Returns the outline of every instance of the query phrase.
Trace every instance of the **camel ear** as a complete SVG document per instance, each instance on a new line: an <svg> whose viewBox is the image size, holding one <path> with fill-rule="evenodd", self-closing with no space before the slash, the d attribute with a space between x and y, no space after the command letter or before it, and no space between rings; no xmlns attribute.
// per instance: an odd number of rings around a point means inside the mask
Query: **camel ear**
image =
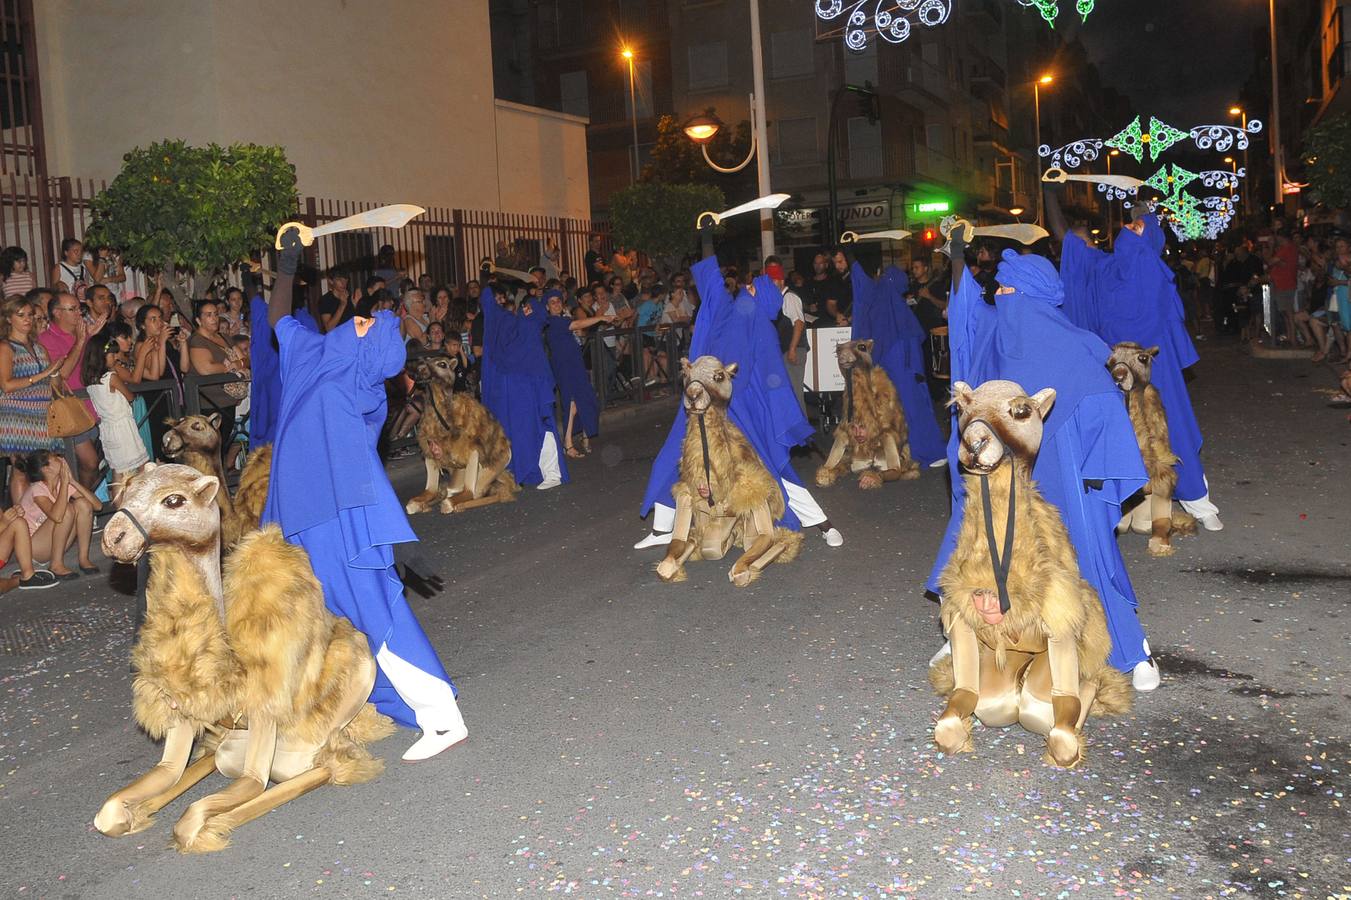
<svg viewBox="0 0 1351 900"><path fill-rule="evenodd" d="M680 369L681 375L688 378L691 370L690 360L686 357L682 357L680 360Z"/></svg>
<svg viewBox="0 0 1351 900"><path fill-rule="evenodd" d="M962 381L957 381L952 386L952 397L950 403L960 408L972 401L973 389L966 383Z"/></svg>
<svg viewBox="0 0 1351 900"><path fill-rule="evenodd" d="M206 417L209 424L214 428L220 428L221 416L218 412L213 412Z"/></svg>
<svg viewBox="0 0 1351 900"><path fill-rule="evenodd" d="M147 462L143 465L139 471L139 473L144 473L152 471L160 464L153 462Z"/></svg>
<svg viewBox="0 0 1351 900"><path fill-rule="evenodd" d="M724 369L729 378L735 378L739 370L739 367L737 363L733 362L725 366Z"/></svg>
<svg viewBox="0 0 1351 900"><path fill-rule="evenodd" d="M1160 346L1156 346L1149 348L1145 351L1150 357L1155 357L1159 354L1160 350Z"/></svg>
<svg viewBox="0 0 1351 900"><path fill-rule="evenodd" d="M201 476L193 481L190 489L193 495L199 499L203 504L211 504L215 499L221 484L215 476Z"/></svg>
<svg viewBox="0 0 1351 900"><path fill-rule="evenodd" d="M1052 388L1046 388L1036 393L1030 398L1032 402L1037 409L1041 419L1044 421L1048 415L1056 399L1056 391Z"/></svg>

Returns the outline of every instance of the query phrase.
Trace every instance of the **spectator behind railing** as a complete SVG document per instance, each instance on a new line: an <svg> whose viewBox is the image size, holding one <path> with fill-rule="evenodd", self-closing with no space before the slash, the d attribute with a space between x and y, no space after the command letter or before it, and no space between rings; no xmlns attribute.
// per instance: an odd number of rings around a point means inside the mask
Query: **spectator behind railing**
<svg viewBox="0 0 1351 900"><path fill-rule="evenodd" d="M73 476L64 457L58 453L46 450L34 450L24 457L23 466L29 485L20 502L29 530L35 560L47 563L49 570L57 579L65 581L78 579L81 575L67 568L64 560L65 554L73 544L77 545L80 574L97 575L100 571L89 558L94 513L102 508L101 502Z"/></svg>
<svg viewBox="0 0 1351 900"><path fill-rule="evenodd" d="M419 346L424 342L426 330L431 321L427 299L419 289L412 289L403 293L399 311L401 335L406 342L413 341Z"/></svg>
<svg viewBox="0 0 1351 900"><path fill-rule="evenodd" d="M225 336L220 333L220 308L214 300L197 301L194 316L196 331L189 339L189 354L193 373L199 375L241 374L246 368ZM243 397L231 395L226 385L207 385L200 388L201 396L208 401L212 411L220 412L219 428L225 467L228 471L232 466L239 447L232 440L236 417L236 407Z"/></svg>
<svg viewBox="0 0 1351 900"><path fill-rule="evenodd" d="M84 320L79 302L74 294L63 291L55 295L48 303L50 325L36 336L51 359L63 359L59 372L67 387L73 392L84 389L80 363L83 358L85 345L92 334L102 329L106 322L105 317L96 317L91 321ZM92 488L101 480L100 461L95 443L96 429L74 437L73 446L78 465L78 477L83 487ZM96 415L92 404L86 401L86 406L92 415Z"/></svg>
<svg viewBox="0 0 1351 900"><path fill-rule="evenodd" d="M180 401L184 375L192 371L189 350L189 335L187 329L170 327L166 315L159 306L148 304L137 311L136 328L140 340L135 344L131 382L136 383L170 378L176 383ZM148 426L152 451L158 452L166 432L165 414L149 415Z"/></svg>
<svg viewBox="0 0 1351 900"><path fill-rule="evenodd" d="M112 471L112 481L115 486L120 484L150 459L133 410L133 401L137 399L128 385L132 373L126 362L132 344L131 331L123 322L109 324L87 347L84 355L82 377L99 418L98 432L105 460Z"/></svg>
<svg viewBox="0 0 1351 900"><path fill-rule="evenodd" d="M249 333L248 312L243 291L236 287L230 287L225 290L223 304L220 309L220 329L222 334L228 337Z"/></svg>
<svg viewBox="0 0 1351 900"><path fill-rule="evenodd" d="M3 286L0 290L4 297L25 294L36 287L35 275L29 270L29 262L26 252L18 246L10 246L0 253L0 279L3 279Z"/></svg>
<svg viewBox="0 0 1351 900"><path fill-rule="evenodd" d="M14 296L6 299L0 313L0 391L0 452L11 457L10 497L16 505L28 486L21 464L22 457L33 450L53 450L62 447L61 440L50 437L47 431L47 413L51 398L50 377L59 373L64 359L52 361L43 346L34 339L35 308L23 297Z"/></svg>
<svg viewBox="0 0 1351 900"><path fill-rule="evenodd" d="M85 264L83 244L79 239L69 237L63 240L61 247L61 260L51 269L49 284L71 293L79 300L83 300L86 289L92 284L98 281L95 271Z"/></svg>

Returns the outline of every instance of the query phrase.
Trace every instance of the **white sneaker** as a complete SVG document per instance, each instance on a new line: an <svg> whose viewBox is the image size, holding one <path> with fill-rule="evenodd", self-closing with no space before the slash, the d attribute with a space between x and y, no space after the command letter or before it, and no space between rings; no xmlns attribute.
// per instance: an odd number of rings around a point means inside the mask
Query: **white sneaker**
<svg viewBox="0 0 1351 900"><path fill-rule="evenodd" d="M946 641L938 652L933 655L929 661L928 666L931 668L944 658L951 655L952 649L950 641Z"/></svg>
<svg viewBox="0 0 1351 900"><path fill-rule="evenodd" d="M561 478L555 477L544 480L536 486L536 490L548 490L557 487L561 485Z"/></svg>
<svg viewBox="0 0 1351 900"><path fill-rule="evenodd" d="M1197 518L1198 523L1207 531L1217 532L1223 530L1223 524L1217 514L1212 514Z"/></svg>
<svg viewBox="0 0 1351 900"><path fill-rule="evenodd" d="M1161 680L1161 673L1152 656L1135 665L1132 675L1132 682L1135 690L1142 692L1152 691L1159 687Z"/></svg>
<svg viewBox="0 0 1351 900"><path fill-rule="evenodd" d="M842 534L837 528L833 527L823 533L823 537L828 546L833 547L838 547L842 545L844 541Z"/></svg>
<svg viewBox="0 0 1351 900"><path fill-rule="evenodd" d="M930 468L942 468L948 465L948 460L945 456L932 462L927 466Z"/></svg>
<svg viewBox="0 0 1351 900"><path fill-rule="evenodd" d="M467 739L467 727L461 722L457 727L444 731L425 732L402 756L403 761L420 761L428 759Z"/></svg>
<svg viewBox="0 0 1351 900"><path fill-rule="evenodd" d="M634 549L639 550L657 546L667 545L672 541L673 532L657 533L659 532L651 532L646 536L634 545Z"/></svg>

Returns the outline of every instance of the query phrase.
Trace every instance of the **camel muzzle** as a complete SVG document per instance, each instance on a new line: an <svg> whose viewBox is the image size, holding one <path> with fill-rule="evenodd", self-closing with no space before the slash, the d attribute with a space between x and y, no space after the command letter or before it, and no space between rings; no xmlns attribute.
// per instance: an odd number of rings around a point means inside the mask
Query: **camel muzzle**
<svg viewBox="0 0 1351 900"><path fill-rule="evenodd" d="M102 549L105 555L122 563L133 563L148 550L150 542L147 532L131 512L124 508L116 511L106 524L101 542Z"/></svg>
<svg viewBox="0 0 1351 900"><path fill-rule="evenodd" d="M961 442L958 454L960 466L968 471L979 474L987 474L995 470L1003 462L1007 450L989 424L982 420L977 419L967 424L961 432Z"/></svg>
<svg viewBox="0 0 1351 900"><path fill-rule="evenodd" d="M1117 363L1111 367L1111 374L1118 387L1124 391L1128 391L1132 389L1133 385L1133 379L1129 367L1122 363Z"/></svg>
<svg viewBox="0 0 1351 900"><path fill-rule="evenodd" d="M700 383L696 381L689 384L686 388L684 394L684 404L687 412L698 414L704 413L712 405L712 397L710 392Z"/></svg>

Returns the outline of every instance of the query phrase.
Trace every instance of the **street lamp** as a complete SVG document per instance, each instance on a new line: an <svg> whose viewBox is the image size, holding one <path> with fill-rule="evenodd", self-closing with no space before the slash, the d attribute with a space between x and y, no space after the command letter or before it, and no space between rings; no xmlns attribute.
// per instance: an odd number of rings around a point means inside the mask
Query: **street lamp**
<svg viewBox="0 0 1351 900"><path fill-rule="evenodd" d="M631 172L631 185L636 182L638 171L638 134L636 96L635 65L634 61L635 55L632 48L626 46L621 49L621 56L627 62L629 82L633 145Z"/></svg>
<svg viewBox="0 0 1351 900"><path fill-rule="evenodd" d="M1033 82L1034 94L1035 145L1034 158L1038 160L1037 167L1040 171L1041 124L1040 115L1040 89L1053 83L1054 78L1050 73L1042 75ZM1043 220L1044 212L1044 189L1039 170L1037 176L1037 213L1036 224L1041 225Z"/></svg>
<svg viewBox="0 0 1351 900"><path fill-rule="evenodd" d="M1245 146L1244 151L1244 158L1245 178L1241 186L1242 193L1241 196L1243 201L1245 213L1250 207L1249 195L1247 181L1248 167L1249 163L1248 150ZM1236 105L1229 109L1229 115L1240 117L1243 129L1246 133L1248 122L1247 111Z"/></svg>
<svg viewBox="0 0 1351 900"><path fill-rule="evenodd" d="M1109 193L1107 203L1107 207L1108 217L1107 222L1108 238L1111 239L1114 232L1114 202ZM1106 160L1107 172L1109 176L1112 174L1112 158L1120 155L1120 150L1115 148L1110 150Z"/></svg>

